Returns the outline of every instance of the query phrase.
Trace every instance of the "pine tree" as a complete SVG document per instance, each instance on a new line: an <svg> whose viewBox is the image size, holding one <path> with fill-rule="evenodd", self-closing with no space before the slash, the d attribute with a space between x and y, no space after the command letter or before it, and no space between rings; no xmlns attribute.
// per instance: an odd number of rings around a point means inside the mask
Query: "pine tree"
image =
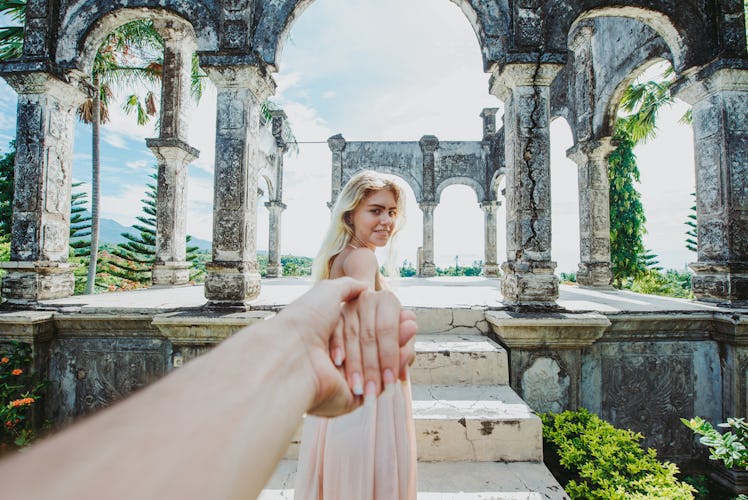
<svg viewBox="0 0 748 500"><path fill-rule="evenodd" d="M87 257L90 252L90 238L86 239L91 236L91 215L87 208L86 203L87 194L83 191L71 193L70 239L71 256L76 257ZM72 185L73 189L80 187L84 183L78 182Z"/></svg>
<svg viewBox="0 0 748 500"><path fill-rule="evenodd" d="M696 203L694 200L694 204L690 207L690 212L685 223L689 228L685 234L687 235L686 242L686 248L693 252L698 252L697 220ZM695 198L695 192L690 194Z"/></svg>
<svg viewBox="0 0 748 500"><path fill-rule="evenodd" d="M136 235L129 233L121 233L127 242L119 244L116 249L110 253L118 259L111 259L106 263L111 266L108 274L148 286L151 284L151 274L156 255L157 174L153 173L149 176L155 182L147 184L146 198L140 200L143 204L142 210L144 214L137 217L139 224L132 226L140 232ZM187 260L193 264L191 271L191 279L202 272L195 268L197 261L199 248L195 246L187 246ZM188 235L186 240L188 244L192 237Z"/></svg>

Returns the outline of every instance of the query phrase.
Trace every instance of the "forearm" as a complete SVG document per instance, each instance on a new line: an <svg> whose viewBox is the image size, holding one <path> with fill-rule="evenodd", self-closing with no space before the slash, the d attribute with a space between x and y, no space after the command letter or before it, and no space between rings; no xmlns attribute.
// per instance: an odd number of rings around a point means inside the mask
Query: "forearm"
<svg viewBox="0 0 748 500"><path fill-rule="evenodd" d="M280 331L272 331L278 324L272 321L254 327L252 331L238 334L208 354L193 361L111 409L107 409L48 440L37 444L19 456L0 464L0 483L9 498L252 498L257 495L288 444L315 391L313 375L308 371L304 348Z"/></svg>

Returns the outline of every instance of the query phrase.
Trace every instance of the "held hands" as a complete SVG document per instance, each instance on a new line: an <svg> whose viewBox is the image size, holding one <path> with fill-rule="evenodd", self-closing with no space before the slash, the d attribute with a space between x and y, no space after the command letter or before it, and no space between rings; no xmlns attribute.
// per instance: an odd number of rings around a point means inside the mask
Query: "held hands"
<svg viewBox="0 0 748 500"><path fill-rule="evenodd" d="M417 326L412 311L402 311L399 301L391 291L368 291L366 284L349 278L321 281L308 292L284 309L277 317L289 323L288 331L299 334L300 345L305 347L316 382L316 392L307 413L323 416L336 416L353 410L363 402L362 394L379 395L385 386L405 376L406 369L415 357L414 343Z"/></svg>

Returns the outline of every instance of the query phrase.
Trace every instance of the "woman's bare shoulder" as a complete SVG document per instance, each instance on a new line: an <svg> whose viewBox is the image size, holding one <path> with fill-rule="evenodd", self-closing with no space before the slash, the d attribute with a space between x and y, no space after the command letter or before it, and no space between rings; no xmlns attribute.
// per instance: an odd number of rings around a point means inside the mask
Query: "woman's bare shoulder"
<svg viewBox="0 0 748 500"><path fill-rule="evenodd" d="M343 258L344 259L341 263L342 274L356 279L373 282L379 267L375 253L371 250L367 248L356 248L347 253Z"/></svg>

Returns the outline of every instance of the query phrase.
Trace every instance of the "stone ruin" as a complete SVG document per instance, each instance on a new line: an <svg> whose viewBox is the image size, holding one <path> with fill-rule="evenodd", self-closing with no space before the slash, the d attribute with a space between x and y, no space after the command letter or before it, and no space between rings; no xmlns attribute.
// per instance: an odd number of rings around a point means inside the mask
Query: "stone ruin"
<svg viewBox="0 0 748 500"><path fill-rule="evenodd" d="M496 127L491 110L485 110L482 140L457 144L426 135L417 143L380 144L329 138L332 155L332 200L344 181L359 168L375 168L399 175L412 186L424 215L424 243L419 272L427 277L434 269L430 219L442 188L457 181L473 187L486 214L486 275L492 275L501 263L503 301L512 311L484 313L498 339L511 350L511 383L518 393L543 409L574 409L585 405L615 424L630 425L659 439L667 457L690 459L698 454L688 433L674 431L678 417L702 413L717 419L748 416L746 317L741 307L748 305L748 68L743 3L736 0L627 1L454 0L473 27L490 81L488 91L504 103L503 123ZM72 295L73 277L68 261L74 110L92 91L89 76L96 47L115 26L139 18L153 18L165 42L160 136L147 141L159 163L156 284L178 285L185 282L185 170L198 153L187 141L190 56L197 50L201 65L217 89L214 225L205 297L213 306L244 305L260 292L256 253L257 186L263 177L269 190L270 234L269 276L279 274L279 229L282 210L283 114L275 113L271 128L261 126L261 104L274 93L281 48L292 26L312 0L28 0L23 57L0 64L0 74L18 93L16 178L10 262L4 263L3 298L23 312L2 317L3 339L22 339L35 345L38 366L69 377L69 361L100 363L112 352L126 351L121 363L134 373L110 384L113 397L133 389L132 380L148 381L161 375L220 337L205 316L199 326L211 338L157 333L178 321L141 316L84 318L33 310L41 301ZM669 315L643 311L609 316L555 313L540 318L531 311L557 304L559 289L551 247L549 123L560 116L570 124L574 143L566 154L578 164L580 243L578 283L605 291L611 283L607 157L621 93L649 64L668 60L677 78L672 93L692 106L696 171L698 258L691 264L696 301L715 305ZM506 254L500 263L495 255L497 184L505 176ZM71 393L58 396L69 403L61 420L83 413L87 399L100 397L81 389L80 402Z"/></svg>

